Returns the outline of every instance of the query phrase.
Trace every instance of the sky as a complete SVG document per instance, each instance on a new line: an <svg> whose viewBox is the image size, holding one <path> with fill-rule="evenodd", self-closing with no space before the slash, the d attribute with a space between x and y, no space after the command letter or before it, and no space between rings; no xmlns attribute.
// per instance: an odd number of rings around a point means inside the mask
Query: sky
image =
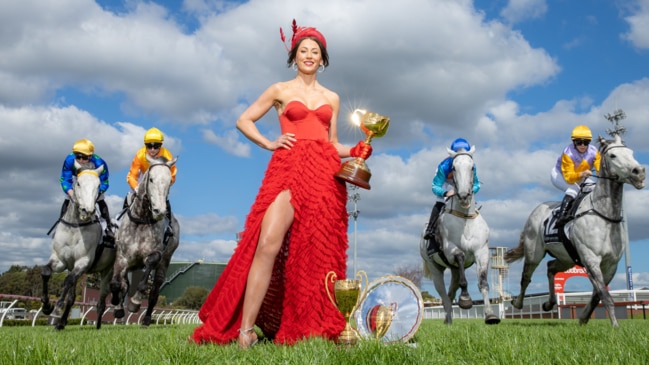
<svg viewBox="0 0 649 365"><path fill-rule="evenodd" d="M419 239L435 199L430 187L438 163L447 156L446 148L459 136L477 147L474 157L482 187L476 198L490 227L490 247L515 247L527 216L540 202L561 200L563 193L550 184L550 171L576 125L588 125L597 136L613 126L604 116L620 108L626 113L624 139L644 166L649 159L649 76L649 0L398 0L327 0L175 1L103 0L0 0L0 273L15 265L45 265L51 250L51 238L45 235L58 216L64 196L58 181L63 161L77 139L90 138L97 154L108 162L111 185L105 197L115 218L128 191L126 173L147 129L155 126L165 133L165 147L179 157L177 181L170 191L171 208L181 223L181 242L173 261L225 262L230 258L272 152L257 147L235 129L236 118L271 84L292 79L296 72L286 66L287 54L279 34L280 27L289 33L293 18L301 25L316 27L326 36L331 65L317 77L320 83L340 95L339 140L351 146L364 136L348 119L355 107L367 109L392 118L388 133L371 141L375 152L367 162L372 172L371 190L358 189L359 200L347 206L360 212L355 223L350 218L348 276L355 268L365 270L371 280L393 273L398 267L421 265ZM624 187L630 240L629 256L634 288L649 287L649 225L649 190ZM256 123L261 132L272 140L279 135L278 119L273 111ZM518 294L522 261L511 265L504 289ZM544 262L535 273L528 293L548 292ZM625 256L609 289L626 289ZM591 291L588 280L570 279L565 290ZM468 271L470 292L478 299L474 267ZM432 282L425 279L422 289L435 294Z"/></svg>

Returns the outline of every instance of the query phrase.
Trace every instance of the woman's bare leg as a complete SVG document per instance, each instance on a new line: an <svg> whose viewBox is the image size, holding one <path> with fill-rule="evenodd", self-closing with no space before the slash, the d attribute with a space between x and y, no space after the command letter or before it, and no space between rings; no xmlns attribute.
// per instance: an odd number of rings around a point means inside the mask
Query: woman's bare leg
<svg viewBox="0 0 649 365"><path fill-rule="evenodd" d="M275 259L281 248L284 238L294 219L294 209L290 202L290 191L286 190L279 193L275 200L267 209L262 222L258 244L248 276L243 308L241 327L242 331L253 327L262 303L268 289ZM242 343L243 336L239 335L239 342L242 347L248 347ZM256 335L251 334L254 341Z"/></svg>

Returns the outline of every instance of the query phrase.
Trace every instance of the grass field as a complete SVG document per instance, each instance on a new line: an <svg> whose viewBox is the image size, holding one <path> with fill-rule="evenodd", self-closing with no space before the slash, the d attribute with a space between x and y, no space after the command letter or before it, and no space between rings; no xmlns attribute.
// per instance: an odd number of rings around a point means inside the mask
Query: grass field
<svg viewBox="0 0 649 365"><path fill-rule="evenodd" d="M0 364L43 364L88 365L178 364L517 364L649 364L649 320L622 320L620 328L612 328L608 320L593 320L581 327L576 320L503 320L500 325L487 326L481 320L456 319L451 327L444 325L441 320L425 320L414 338L408 343L383 344L376 341L364 341L352 347L340 347L333 343L317 339L304 341L294 346L281 346L262 341L250 350L242 351L235 344L226 346L208 345L199 346L186 342L195 325L152 326L146 329L138 326L119 326L105 325L98 331L92 326L69 326L63 331L54 331L52 327L0 327Z"/></svg>

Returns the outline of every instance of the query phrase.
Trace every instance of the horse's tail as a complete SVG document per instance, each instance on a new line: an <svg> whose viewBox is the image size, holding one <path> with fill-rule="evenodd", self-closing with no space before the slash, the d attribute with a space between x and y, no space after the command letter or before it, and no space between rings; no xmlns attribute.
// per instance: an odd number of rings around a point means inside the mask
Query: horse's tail
<svg viewBox="0 0 649 365"><path fill-rule="evenodd" d="M423 268L423 275L427 278L431 280L433 279L431 271L430 271L427 259L422 258Z"/></svg>
<svg viewBox="0 0 649 365"><path fill-rule="evenodd" d="M519 245L516 247L507 251L504 255L504 260L508 263L510 264L520 259L524 256L524 230L521 234L519 241Z"/></svg>
<svg viewBox="0 0 649 365"><path fill-rule="evenodd" d="M422 259L423 269L423 275L427 278L432 280L432 274L429 267L429 260L432 260L431 259L428 255L426 242L423 238L424 233L425 232L426 226L424 226L424 232L423 231L422 234L422 238L420 241L420 255Z"/></svg>

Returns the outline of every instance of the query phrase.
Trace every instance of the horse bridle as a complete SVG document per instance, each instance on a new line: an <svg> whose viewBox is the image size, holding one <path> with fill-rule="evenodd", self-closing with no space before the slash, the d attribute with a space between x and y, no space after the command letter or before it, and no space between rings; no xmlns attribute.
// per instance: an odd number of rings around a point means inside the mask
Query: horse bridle
<svg viewBox="0 0 649 365"><path fill-rule="evenodd" d="M470 219L474 219L480 214L476 208L475 213L471 214L465 214L452 209L449 209L445 211L455 216L462 218ZM453 184L457 194L457 184L455 176L455 168L452 163L452 167L451 171L453 172L452 177ZM453 157L452 162L459 156L463 155L467 155L473 160L472 154L465 152L458 152ZM469 193L469 197L473 195L473 188L472 188L474 181L474 176L475 175L471 174L470 180L471 179L470 183L471 187ZM472 168L472 173L474 169L475 171L475 162ZM445 201L446 202L452 198L448 197Z"/></svg>
<svg viewBox="0 0 649 365"><path fill-rule="evenodd" d="M139 224L143 224L148 225L157 223L149 213L146 219L133 216L131 209L131 203L127 209L127 214L130 220L134 223ZM146 174L143 178L145 186L144 187L145 192L148 192L148 183L149 185L148 176L149 172L153 167L160 166L164 166L170 169L170 167L165 163L154 163L156 164L151 164L147 170ZM144 206L148 205L147 212L150 212L150 204L147 193L144 194L144 197L140 198L136 191L134 194L134 199L141 199Z"/></svg>
<svg viewBox="0 0 649 365"><path fill-rule="evenodd" d="M606 216L602 213L595 209L593 200L592 199L592 195L590 195L591 208L574 216L574 220L588 214L593 213L605 220L612 223L620 223L623 221L623 217L615 218L611 218ZM592 175L599 179L605 179L621 183L618 176L614 174L610 176ZM629 148L624 145L617 145L613 146L607 146L600 154L604 155L610 150L616 148ZM607 163L607 161L605 160L602 162ZM599 171L602 171L601 167Z"/></svg>
<svg viewBox="0 0 649 365"><path fill-rule="evenodd" d="M94 218L84 222L69 222L63 219L63 216L58 220L65 225L70 227L77 228L89 225L98 223L100 222L97 216L95 214ZM77 172L77 176L83 174L90 174L99 177L99 174L93 169L89 169L84 168ZM74 195L69 198L73 203L78 205L77 199ZM99 195L97 198L98 199Z"/></svg>

